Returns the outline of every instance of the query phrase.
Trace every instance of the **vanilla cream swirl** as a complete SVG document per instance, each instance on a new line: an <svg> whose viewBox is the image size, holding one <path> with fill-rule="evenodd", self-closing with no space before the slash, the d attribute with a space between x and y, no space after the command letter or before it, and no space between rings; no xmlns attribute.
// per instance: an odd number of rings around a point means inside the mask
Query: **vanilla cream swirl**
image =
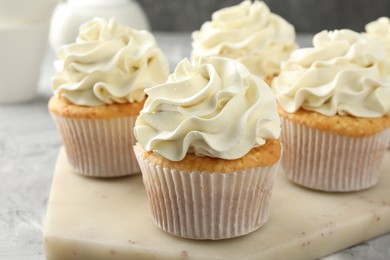
<svg viewBox="0 0 390 260"><path fill-rule="evenodd" d="M390 65L385 56L385 49L376 41L369 39L362 34L348 30L323 31L314 36L313 43L314 47L297 50L293 52L290 59L282 65L281 75L274 79L272 87L281 106L286 111L292 113L301 108L330 116L337 115L350 115L358 117L380 117L390 114Z"/></svg>
<svg viewBox="0 0 390 260"><path fill-rule="evenodd" d="M387 55L390 59L390 19L387 17L382 17L378 19L377 20L370 23L365 26L365 29L368 37L371 37L381 42L385 48L386 50Z"/></svg>
<svg viewBox="0 0 390 260"><path fill-rule="evenodd" d="M269 9L265 3L257 1L253 3L250 1L245 1L238 5L222 9L212 14L212 20L206 22L201 26L200 31L193 32L192 36L193 40L192 45L193 49L192 54L193 59L206 56L222 56L236 59L243 63L250 71L264 79L271 77L279 73L280 67L280 63L288 58L291 52L297 47L295 43L295 32L293 26L288 23L278 15L271 13Z"/></svg>
<svg viewBox="0 0 390 260"><path fill-rule="evenodd" d="M231 59L219 57L201 58L197 64L192 64L186 59L181 61L165 83L146 90L148 97L135 125L134 133L137 140L145 150L151 151L172 161L181 161L187 153L194 153L198 156L206 156L227 159L236 159L242 157L254 147L265 144L267 139L277 139L280 134L280 119L276 110L276 101L271 90L265 82L253 75L240 63Z"/></svg>
<svg viewBox="0 0 390 260"><path fill-rule="evenodd" d="M75 43L63 46L59 50L58 59L54 64L57 72L53 79L53 87L55 94L77 105L96 106L107 104L141 101L145 99L144 89L151 86L165 82L169 74L169 65L166 58L158 47L154 38L149 32L136 30L116 23L114 19L107 20L96 18L81 26Z"/></svg>

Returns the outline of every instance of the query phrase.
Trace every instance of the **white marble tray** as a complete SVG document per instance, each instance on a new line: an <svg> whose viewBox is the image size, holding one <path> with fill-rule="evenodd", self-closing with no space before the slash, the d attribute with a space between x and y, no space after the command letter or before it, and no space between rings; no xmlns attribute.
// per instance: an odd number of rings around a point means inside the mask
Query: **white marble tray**
<svg viewBox="0 0 390 260"><path fill-rule="evenodd" d="M276 178L272 200L270 220L264 227L247 236L223 241L195 241L177 238L163 232L152 223L146 196L140 175L131 177L104 180L87 178L76 174L69 169L63 149L59 155L55 171L44 228L44 242L47 259L211 259L308 259L321 257L390 231L390 152L387 153L384 161L380 183L375 187L365 191L346 194L329 194L301 188L290 183L279 172Z"/></svg>

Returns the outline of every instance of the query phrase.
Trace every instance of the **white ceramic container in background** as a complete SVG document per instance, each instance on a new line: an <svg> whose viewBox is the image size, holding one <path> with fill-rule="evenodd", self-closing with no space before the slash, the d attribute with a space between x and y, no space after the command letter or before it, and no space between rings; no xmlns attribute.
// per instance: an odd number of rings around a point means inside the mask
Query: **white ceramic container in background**
<svg viewBox="0 0 390 260"><path fill-rule="evenodd" d="M47 43L50 19L38 22L20 23L0 23L0 103L11 103L28 101L36 97L38 81L40 74L41 64L47 49Z"/></svg>
<svg viewBox="0 0 390 260"><path fill-rule="evenodd" d="M0 0L0 24L8 23L31 22L35 22L50 19L53 11L59 0Z"/></svg>
<svg viewBox="0 0 390 260"><path fill-rule="evenodd" d="M54 12L52 18L49 39L50 45L55 53L60 46L74 42L78 34L78 30L81 24L96 17L110 18L115 17L116 21L124 25L130 26L136 29L144 29L149 30L150 28L148 20L140 5L136 1L130 0L70 0L59 3Z"/></svg>

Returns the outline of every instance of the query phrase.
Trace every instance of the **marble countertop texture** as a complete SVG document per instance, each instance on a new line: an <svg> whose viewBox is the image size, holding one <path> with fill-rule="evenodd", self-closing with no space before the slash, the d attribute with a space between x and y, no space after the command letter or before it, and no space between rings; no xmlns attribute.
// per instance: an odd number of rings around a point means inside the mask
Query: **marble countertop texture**
<svg viewBox="0 0 390 260"><path fill-rule="evenodd" d="M51 182L58 153L62 145L56 128L47 110L47 103L52 94L50 79L54 73L53 62L56 56L53 51L48 49L46 56L42 65L41 76L39 82L39 96L31 102L19 104L0 105L0 260L26 260L45 259L43 244L43 223L50 190ZM390 259L390 232L379 237L352 247L324 258L328 260L358 260L373 259L384 260ZM168 33L156 32L155 35L159 45L168 57L172 68L184 57L188 57L191 49L191 38L189 33ZM311 35L298 35L298 42L300 46L311 46Z"/></svg>

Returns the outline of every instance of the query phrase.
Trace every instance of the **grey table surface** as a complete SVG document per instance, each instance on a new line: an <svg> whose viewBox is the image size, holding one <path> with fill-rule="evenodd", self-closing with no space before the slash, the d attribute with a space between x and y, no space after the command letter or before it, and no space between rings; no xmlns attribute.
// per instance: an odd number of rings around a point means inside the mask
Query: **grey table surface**
<svg viewBox="0 0 390 260"><path fill-rule="evenodd" d="M45 259L43 243L43 222L47 205L53 173L57 156L62 144L54 124L47 110L47 103L52 94L50 80L54 72L52 64L56 56L49 48L43 62L39 86L39 93L36 99L28 103L4 105L0 105L0 259L18 260L22 259L26 260ZM390 233L339 252L323 259L330 260L341 259L350 260L377 259L381 260L390 259ZM168 57L172 69L183 57L189 57L191 46L191 38L189 33L166 33L156 32L155 35L159 45ZM311 46L311 35L298 35L298 42L300 46Z"/></svg>

